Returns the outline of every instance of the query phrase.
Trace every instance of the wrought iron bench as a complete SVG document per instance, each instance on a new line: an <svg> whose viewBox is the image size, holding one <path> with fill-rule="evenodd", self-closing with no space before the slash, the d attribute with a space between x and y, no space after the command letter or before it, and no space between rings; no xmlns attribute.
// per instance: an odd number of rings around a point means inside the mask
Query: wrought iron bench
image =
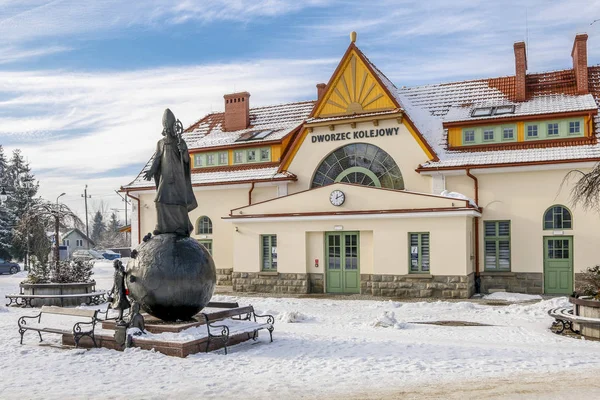
<svg viewBox="0 0 600 400"><path fill-rule="evenodd" d="M106 290L94 291L96 292L77 294L67 294L49 295L51 294L44 295L16 294L8 294L4 296L10 301L5 305L8 306L14 305L24 307L32 307L32 301L36 299L77 299L75 298L87 299L88 300L83 302L87 305L98 305L106 302Z"/></svg>
<svg viewBox="0 0 600 400"><path fill-rule="evenodd" d="M206 351L208 352L211 341L216 340L222 340L225 354L227 354L227 345L231 335L248 334L248 338L257 339L258 335L258 331L265 329L269 331L271 343L273 339L272 333L274 329L274 317L271 315L260 315L256 314L252 306L245 306L243 307L233 308L209 314L202 313L205 319L208 332L208 338L206 344ZM257 319L265 319L262 321L257 321ZM222 321L222 325L217 323ZM224 323L226 319L230 320Z"/></svg>
<svg viewBox="0 0 600 400"><path fill-rule="evenodd" d="M29 330L38 332L40 342L43 341L41 333L68 334L72 334L77 348L82 336L87 336L91 338L96 348L97 346L94 334L95 326L98 320L97 317L98 310L92 310L68 308L64 308L52 306L43 306L39 314L35 316L21 316L18 321L19 333L21 337L20 343L23 344L23 337L25 332ZM52 315L60 315L64 317L59 321L55 321L45 316L49 314ZM70 325L72 323L72 327L67 329L65 325ZM66 322L64 316L68 320Z"/></svg>
<svg viewBox="0 0 600 400"><path fill-rule="evenodd" d="M553 327L556 327L555 333L559 334L563 333L565 329L570 329L573 333L580 334L580 331L574 329L573 326L574 323L584 325L595 325L600 326L600 319L587 317L578 316L573 314L573 309L570 307L560 307L549 310L548 313L551 317L555 318L555 322L553 323Z"/></svg>

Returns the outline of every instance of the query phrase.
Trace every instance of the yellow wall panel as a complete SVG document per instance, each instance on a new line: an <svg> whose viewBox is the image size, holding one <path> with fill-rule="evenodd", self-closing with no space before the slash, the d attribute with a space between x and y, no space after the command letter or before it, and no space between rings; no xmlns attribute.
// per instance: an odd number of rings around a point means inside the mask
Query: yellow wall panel
<svg viewBox="0 0 600 400"><path fill-rule="evenodd" d="M463 129L454 127L455 128L449 128L448 131L448 141L450 146L452 147L461 146L462 144L462 130Z"/></svg>
<svg viewBox="0 0 600 400"><path fill-rule="evenodd" d="M342 61L342 67L340 72L335 76L332 84L325 95L324 99L316 113L317 117L324 116L350 114L358 114L378 110L392 109L396 107L395 103L388 95L385 90L377 81L369 69L362 61L356 52L352 51L346 59Z"/></svg>

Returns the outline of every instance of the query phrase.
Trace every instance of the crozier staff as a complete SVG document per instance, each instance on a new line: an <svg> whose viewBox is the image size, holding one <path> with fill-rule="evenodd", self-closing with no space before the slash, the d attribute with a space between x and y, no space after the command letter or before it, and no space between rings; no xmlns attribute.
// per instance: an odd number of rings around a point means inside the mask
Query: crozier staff
<svg viewBox="0 0 600 400"><path fill-rule="evenodd" d="M157 224L153 234L173 233L183 236L190 236L193 226L189 219L188 213L198 206L192 188L191 182L190 159L186 143L181 138L182 129L181 124L175 117L170 109L166 109L163 115L163 139L159 140L152 164L149 170L144 173L144 179L149 180L154 179L157 190L155 201L157 213Z"/></svg>

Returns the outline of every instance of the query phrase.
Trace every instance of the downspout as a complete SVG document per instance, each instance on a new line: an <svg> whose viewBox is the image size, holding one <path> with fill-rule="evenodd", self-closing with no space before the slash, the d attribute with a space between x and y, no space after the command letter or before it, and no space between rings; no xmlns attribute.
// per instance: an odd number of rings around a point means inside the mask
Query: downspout
<svg viewBox="0 0 600 400"><path fill-rule="evenodd" d="M139 197L135 197L131 195L129 191L126 191L126 196L129 197L134 200L137 201L137 211L138 239L138 244L141 243L141 230L140 205L140 201Z"/></svg>
<svg viewBox="0 0 600 400"><path fill-rule="evenodd" d="M474 228L475 242L474 246L475 248L474 254L475 260L475 293L480 294L481 292L481 285L480 272L479 259L480 261L479 252L479 217L475 217L475 224ZM471 178L474 182L474 197L475 203L479 208L479 191L478 180L471 172L469 168L466 168L466 175Z"/></svg>
<svg viewBox="0 0 600 400"><path fill-rule="evenodd" d="M253 181L251 184L251 187L248 194L248 205L251 205L252 203L252 193L255 187L255 183Z"/></svg>

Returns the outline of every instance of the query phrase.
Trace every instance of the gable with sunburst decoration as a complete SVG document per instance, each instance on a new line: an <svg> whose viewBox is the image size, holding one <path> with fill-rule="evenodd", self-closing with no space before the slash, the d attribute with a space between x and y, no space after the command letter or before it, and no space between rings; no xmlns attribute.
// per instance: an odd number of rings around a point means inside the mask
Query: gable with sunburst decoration
<svg viewBox="0 0 600 400"><path fill-rule="evenodd" d="M329 84L326 92L313 117L324 117L350 115L395 109L396 105L354 48L351 48L341 63Z"/></svg>

